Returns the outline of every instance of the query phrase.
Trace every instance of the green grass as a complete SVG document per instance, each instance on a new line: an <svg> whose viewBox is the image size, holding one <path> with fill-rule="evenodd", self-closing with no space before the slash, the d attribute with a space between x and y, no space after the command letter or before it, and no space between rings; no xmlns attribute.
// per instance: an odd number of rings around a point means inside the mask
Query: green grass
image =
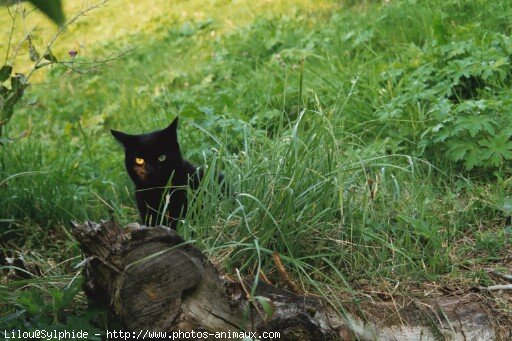
<svg viewBox="0 0 512 341"><path fill-rule="evenodd" d="M343 299L359 299L375 291L412 295L427 283L464 288L492 283L485 268L505 266L512 230L504 221L510 214L510 162L512 158L510 106L511 6L508 1L439 1L347 2L323 1L235 2L216 1L206 4L196 0L177 3L162 1L150 7L139 1L125 8L124 2L112 1L71 27L53 49L59 59L65 59L68 49L79 49L77 61L90 61L133 45L135 51L89 75L73 74L58 66L37 73L37 85L30 87L4 133L13 140L0 147L0 246L4 257L23 258L25 263L3 263L0 285L0 323L12 328L24 320L27 329L43 325L103 327L111 322L106 314L95 320L76 284L80 279L80 252L69 231L69 220L115 219L123 223L137 220L132 186L124 169L122 150L108 132L109 127L137 134L166 126L174 116L180 115L179 139L186 157L210 170L193 200L187 217L178 230L226 271L254 275L260 267L274 283L281 284L270 255L277 251L295 280L308 292L324 295L341 309ZM223 196L213 178L214 170L223 170L234 194ZM28 16L47 30L37 31L35 42L40 46L53 26L35 14ZM29 62L19 57L18 70L25 71ZM68 13L77 9L69 3Z"/></svg>

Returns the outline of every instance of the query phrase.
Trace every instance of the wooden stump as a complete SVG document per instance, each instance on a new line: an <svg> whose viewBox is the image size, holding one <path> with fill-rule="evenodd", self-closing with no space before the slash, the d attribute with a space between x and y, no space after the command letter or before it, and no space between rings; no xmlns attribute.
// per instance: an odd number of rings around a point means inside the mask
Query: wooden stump
<svg viewBox="0 0 512 341"><path fill-rule="evenodd" d="M87 258L85 291L91 300L108 304L119 317L127 330L132 331L146 330L153 331L202 331L211 333L228 332L255 332L261 336L265 332L279 332L282 340L421 340L445 338L456 340L493 340L504 336L495 330L492 317L483 304L468 297L416 302L402 308L398 317L396 308L386 303L363 303L363 310L371 312L366 318L352 314L341 315L326 302L317 298L302 296L259 282L255 294L251 297L248 293L254 283L250 281L241 282L230 280L216 269L200 251L188 244L173 230L163 226L149 227L130 224L124 229L114 222L88 223L73 225L73 233Z"/></svg>

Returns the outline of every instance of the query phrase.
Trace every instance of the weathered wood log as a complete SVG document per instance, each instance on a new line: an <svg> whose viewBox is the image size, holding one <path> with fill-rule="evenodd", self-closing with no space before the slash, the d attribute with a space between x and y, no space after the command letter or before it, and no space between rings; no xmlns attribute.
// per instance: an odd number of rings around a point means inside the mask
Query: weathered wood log
<svg viewBox="0 0 512 341"><path fill-rule="evenodd" d="M492 315L482 303L469 297L417 302L412 301L399 309L391 303L363 303L358 306L369 313L364 317L347 313L342 315L326 302L318 298L302 296L259 282L253 296L247 295L254 283L250 281L243 282L231 280L218 271L199 250L186 243L174 230L162 226L148 227L131 224L123 229L116 222L88 223L74 224L73 233L87 258L85 290L90 299L107 303L119 317L126 328L131 331L147 330L154 331L200 331L212 333L229 332L255 332L261 336L266 332L279 332L282 340L426 340L444 338L456 340L492 340L512 335L508 330L498 332L494 326ZM346 311L357 311L347 306Z"/></svg>

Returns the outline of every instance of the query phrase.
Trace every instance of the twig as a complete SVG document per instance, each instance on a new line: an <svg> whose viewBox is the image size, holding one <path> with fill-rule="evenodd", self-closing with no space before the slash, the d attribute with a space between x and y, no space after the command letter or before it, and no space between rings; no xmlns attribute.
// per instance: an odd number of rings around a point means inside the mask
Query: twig
<svg viewBox="0 0 512 341"><path fill-rule="evenodd" d="M252 296L246 287L239 271L237 267L235 270L240 284L246 295L246 299L250 302L251 302L262 318L265 318L265 316L254 301Z"/></svg>
<svg viewBox="0 0 512 341"><path fill-rule="evenodd" d="M259 272L259 279L260 279L267 284L272 285L272 284L265 274L264 273L260 267Z"/></svg>
<svg viewBox="0 0 512 341"><path fill-rule="evenodd" d="M32 31L31 31L25 35L23 39L21 39L17 45L14 48L12 52L11 61L11 65L13 66L15 65L15 61L18 55L19 51L25 42Z"/></svg>
<svg viewBox="0 0 512 341"><path fill-rule="evenodd" d="M507 284L509 285L495 285L487 287L478 287L479 290L486 291L490 291L507 290L512 290L512 284Z"/></svg>
<svg viewBox="0 0 512 341"><path fill-rule="evenodd" d="M81 74L85 74L91 71L93 71L97 68L103 66L108 62L118 60L122 58L134 50L134 48L129 48L118 53L112 56L107 57L107 58L91 62L76 62L72 61L52 62L43 63L38 65L38 69L39 68L50 65L54 65L59 64L73 71ZM74 67L75 64L80 65L91 65L80 69Z"/></svg>
<svg viewBox="0 0 512 341"><path fill-rule="evenodd" d="M302 293L302 291L296 283L294 282L282 263L278 253L274 252L272 255L274 262L279 273L285 282L288 288L292 291L296 293Z"/></svg>
<svg viewBox="0 0 512 341"><path fill-rule="evenodd" d="M9 35L9 37L7 45L6 54L4 62L4 65L6 65L8 58L11 45L12 37L14 32L16 20L16 16L15 15L13 16L9 8L9 6L7 6L7 10L12 20L12 23ZM16 4L16 12L18 9L19 4Z"/></svg>
<svg viewBox="0 0 512 341"><path fill-rule="evenodd" d="M251 296L249 292L245 286L244 282L242 278L238 269L238 268L235 269L240 285L241 283L242 288L244 291L246 295L246 297L249 301L251 298Z"/></svg>
<svg viewBox="0 0 512 341"><path fill-rule="evenodd" d="M490 273L507 280L512 280L512 275L508 274L506 274L502 272L492 269L488 272Z"/></svg>

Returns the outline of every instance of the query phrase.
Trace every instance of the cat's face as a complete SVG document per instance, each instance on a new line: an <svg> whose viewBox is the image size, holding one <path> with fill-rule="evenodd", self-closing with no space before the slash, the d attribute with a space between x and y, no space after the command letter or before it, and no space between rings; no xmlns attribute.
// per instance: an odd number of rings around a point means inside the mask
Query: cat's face
<svg viewBox="0 0 512 341"><path fill-rule="evenodd" d="M178 119L176 118L167 128L145 134L137 135L131 135L119 131L111 130L112 135L124 146L125 152L125 162L126 168L131 178L138 188L162 187L166 185L168 180L172 173L182 162L182 158L177 138L177 127Z"/></svg>

